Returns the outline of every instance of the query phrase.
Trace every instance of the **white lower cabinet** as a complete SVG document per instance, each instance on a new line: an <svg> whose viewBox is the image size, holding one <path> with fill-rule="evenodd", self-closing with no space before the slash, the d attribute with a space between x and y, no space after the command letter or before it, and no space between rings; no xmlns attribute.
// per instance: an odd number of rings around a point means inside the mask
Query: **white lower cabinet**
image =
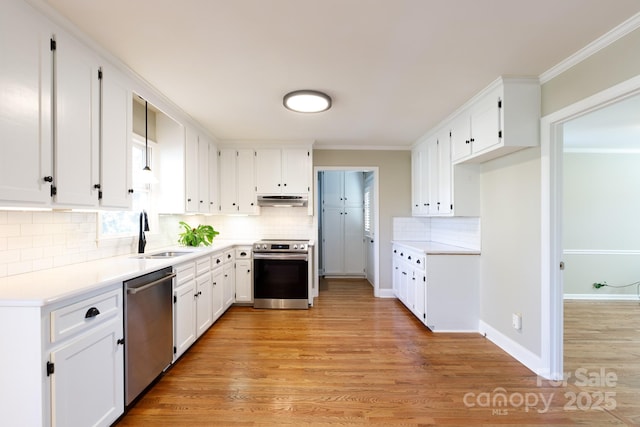
<svg viewBox="0 0 640 427"><path fill-rule="evenodd" d="M117 343L123 337L122 326L122 318L118 316L100 328L51 352L50 360L55 369L51 376L52 426L108 426L123 413L124 397L123 366L123 346Z"/></svg>
<svg viewBox="0 0 640 427"><path fill-rule="evenodd" d="M401 245L394 245L392 251L393 267L392 280L395 295L414 315L430 329L435 332L477 332L479 319L479 256L463 254L446 255L440 254L430 254Z"/></svg>
<svg viewBox="0 0 640 427"><path fill-rule="evenodd" d="M223 304L224 310L228 309L235 301L236 286L235 273L235 265L234 261L235 257L234 249L225 251L223 258Z"/></svg>
<svg viewBox="0 0 640 427"><path fill-rule="evenodd" d="M103 289L65 300L60 300L49 306L0 306L0 323L6 327L0 328L0 342L4 345L10 343L10 350L5 346L0 353L0 363L3 368L0 374L0 420L1 425L28 427L55 426L109 426L124 413L124 362L123 299L122 284L118 283Z"/></svg>
<svg viewBox="0 0 640 427"><path fill-rule="evenodd" d="M252 265L252 256L251 247L244 247L235 249L235 288L235 303L253 303L253 288Z"/></svg>
<svg viewBox="0 0 640 427"><path fill-rule="evenodd" d="M212 268L211 276L212 286L212 318L214 322L225 312L223 290L224 282L224 274L222 266ZM216 259L213 256L212 259Z"/></svg>

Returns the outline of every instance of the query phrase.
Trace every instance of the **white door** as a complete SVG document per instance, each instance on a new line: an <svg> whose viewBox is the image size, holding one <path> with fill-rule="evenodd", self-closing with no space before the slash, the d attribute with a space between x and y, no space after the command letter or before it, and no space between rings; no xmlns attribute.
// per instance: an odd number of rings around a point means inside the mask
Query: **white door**
<svg viewBox="0 0 640 427"><path fill-rule="evenodd" d="M213 311L211 272L208 272L196 278L197 285L196 290L196 336L199 337L212 325L213 321L212 315Z"/></svg>
<svg viewBox="0 0 640 427"><path fill-rule="evenodd" d="M364 220L363 207L346 207L344 210L344 267L343 272L346 274L356 274L361 275L365 273Z"/></svg>
<svg viewBox="0 0 640 427"><path fill-rule="evenodd" d="M338 274L343 273L344 265L344 215L343 208L337 208L325 207L323 214L323 248L324 274Z"/></svg>
<svg viewBox="0 0 640 427"><path fill-rule="evenodd" d="M57 191L54 199L57 204L72 207L95 207L98 203L98 171L99 85L97 60L91 53L79 45L70 37L60 35L57 40L55 53L56 75L55 87L56 133L54 149L54 181Z"/></svg>
<svg viewBox="0 0 640 427"><path fill-rule="evenodd" d="M235 149L221 149L220 152L218 162L219 174L219 192L220 212L225 213L237 213L238 209L237 202L237 185L236 162L237 153Z"/></svg>
<svg viewBox="0 0 640 427"><path fill-rule="evenodd" d="M52 176L51 159L51 124L50 120L51 68L52 59L49 47L51 34L47 23L39 18L24 1L4 0L0 3L0 56L1 60L0 95L0 174L0 201L4 204L21 204L25 202L36 205L47 205L50 201L50 184L43 179L47 176Z"/></svg>
<svg viewBox="0 0 640 427"><path fill-rule="evenodd" d="M204 136L199 136L198 141L198 151L197 149L198 162L197 173L198 177L197 181L198 193L198 212L203 213L207 213L210 211L209 172L209 153L210 145L208 140Z"/></svg>
<svg viewBox="0 0 640 427"><path fill-rule="evenodd" d="M51 353L51 361L54 365L54 372L51 376L51 395L52 425L59 427L110 426L124 411L124 355L123 345L117 343L123 337L122 318L118 317L99 329L88 334Z"/></svg>
<svg viewBox="0 0 640 427"><path fill-rule="evenodd" d="M246 259L236 261L236 276L235 280L236 284L236 296L235 298L236 302L253 302L252 291L252 261L247 259Z"/></svg>
<svg viewBox="0 0 640 427"><path fill-rule="evenodd" d="M282 184L282 178L281 149L257 149L255 157L256 183L257 192L261 194L281 194L283 189Z"/></svg>
<svg viewBox="0 0 640 427"><path fill-rule="evenodd" d="M253 149L238 149L237 166L237 184L238 210L241 213L245 213L252 214L256 212L257 208L257 201L255 187L255 176L254 159L255 157Z"/></svg>
<svg viewBox="0 0 640 427"><path fill-rule="evenodd" d="M341 207L345 204L343 200L344 194L343 188L344 186L344 173L341 171L323 171L322 193L322 201L324 207Z"/></svg>
<svg viewBox="0 0 640 427"><path fill-rule="evenodd" d="M364 174L360 171L344 171L344 200L345 206L356 207L362 207L364 202L363 193L364 195Z"/></svg>
<svg viewBox="0 0 640 427"><path fill-rule="evenodd" d="M309 172L310 154L308 149L282 149L282 173L283 193L290 194L307 194L310 190L310 179Z"/></svg>
<svg viewBox="0 0 640 427"><path fill-rule="evenodd" d="M101 83L101 102L102 108L100 150L100 190L101 194L100 205L104 207L117 208L125 210L131 209L132 197L130 190L132 186L132 174L131 159L132 143L131 139L132 129L132 109L131 92L121 76L109 67L103 67Z"/></svg>
<svg viewBox="0 0 640 427"><path fill-rule="evenodd" d="M196 318L195 291L195 281L192 280L174 290L174 348L175 346L174 361L182 354L195 342L196 336Z"/></svg>
<svg viewBox="0 0 640 427"><path fill-rule="evenodd" d="M223 290L224 284L224 275L222 267L212 270L211 283L212 281L212 318L214 322L223 314L225 309L224 304L224 294Z"/></svg>

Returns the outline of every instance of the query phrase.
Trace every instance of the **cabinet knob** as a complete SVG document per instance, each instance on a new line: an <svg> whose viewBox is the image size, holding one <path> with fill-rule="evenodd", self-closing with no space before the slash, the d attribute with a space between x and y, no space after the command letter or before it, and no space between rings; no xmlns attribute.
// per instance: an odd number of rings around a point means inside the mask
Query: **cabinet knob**
<svg viewBox="0 0 640 427"><path fill-rule="evenodd" d="M92 187L95 189L99 189L101 188L101 184L96 184Z"/></svg>
<svg viewBox="0 0 640 427"><path fill-rule="evenodd" d="M241 256L245 256L248 254L244 251L240 253Z"/></svg>
<svg viewBox="0 0 640 427"><path fill-rule="evenodd" d="M233 206L236 206L236 203L232 203Z"/></svg>
<svg viewBox="0 0 640 427"><path fill-rule="evenodd" d="M131 194L135 193L134 192L134 190L132 189L128 189L128 193Z"/></svg>
<svg viewBox="0 0 640 427"><path fill-rule="evenodd" d="M42 179L46 182L53 182L53 177L51 176L46 176Z"/></svg>
<svg viewBox="0 0 640 427"><path fill-rule="evenodd" d="M191 200L193 199L189 198L188 197L187 202L191 202Z"/></svg>
<svg viewBox="0 0 640 427"><path fill-rule="evenodd" d="M276 185L279 187L282 185L280 183Z"/></svg>
<svg viewBox="0 0 640 427"><path fill-rule="evenodd" d="M201 203L203 203L203 200L198 201Z"/></svg>
<svg viewBox="0 0 640 427"><path fill-rule="evenodd" d="M284 186L287 186L286 182L285 184L284 182Z"/></svg>
<svg viewBox="0 0 640 427"><path fill-rule="evenodd" d="M117 340L117 344L120 345L124 345L125 341L124 343L124 338L121 338Z"/></svg>

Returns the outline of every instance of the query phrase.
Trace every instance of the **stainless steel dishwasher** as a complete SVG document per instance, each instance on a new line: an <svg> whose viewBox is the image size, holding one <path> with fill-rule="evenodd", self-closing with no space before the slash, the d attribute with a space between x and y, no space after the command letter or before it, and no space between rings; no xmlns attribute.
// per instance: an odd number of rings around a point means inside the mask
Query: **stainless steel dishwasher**
<svg viewBox="0 0 640 427"><path fill-rule="evenodd" d="M169 267L124 282L125 305L124 310L125 348L125 406L130 405L143 390L154 381L171 362L173 355L173 318L172 289L173 279L176 275Z"/></svg>

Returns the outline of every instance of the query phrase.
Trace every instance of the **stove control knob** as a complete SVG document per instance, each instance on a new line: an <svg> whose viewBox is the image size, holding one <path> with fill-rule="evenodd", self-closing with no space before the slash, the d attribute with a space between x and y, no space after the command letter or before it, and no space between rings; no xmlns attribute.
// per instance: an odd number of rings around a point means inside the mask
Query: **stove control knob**
<svg viewBox="0 0 640 427"><path fill-rule="evenodd" d="M305 244L301 244L300 246L300 250L305 250Z"/></svg>
<svg viewBox="0 0 640 427"><path fill-rule="evenodd" d="M296 250L298 249L298 245L296 244L294 244L293 249Z"/></svg>
<svg viewBox="0 0 640 427"><path fill-rule="evenodd" d="M255 247L256 250L259 250L260 249L260 245L258 244L256 244Z"/></svg>
<svg viewBox="0 0 640 427"><path fill-rule="evenodd" d="M265 244L263 244L262 247L263 250L266 250L267 249L267 245Z"/></svg>

